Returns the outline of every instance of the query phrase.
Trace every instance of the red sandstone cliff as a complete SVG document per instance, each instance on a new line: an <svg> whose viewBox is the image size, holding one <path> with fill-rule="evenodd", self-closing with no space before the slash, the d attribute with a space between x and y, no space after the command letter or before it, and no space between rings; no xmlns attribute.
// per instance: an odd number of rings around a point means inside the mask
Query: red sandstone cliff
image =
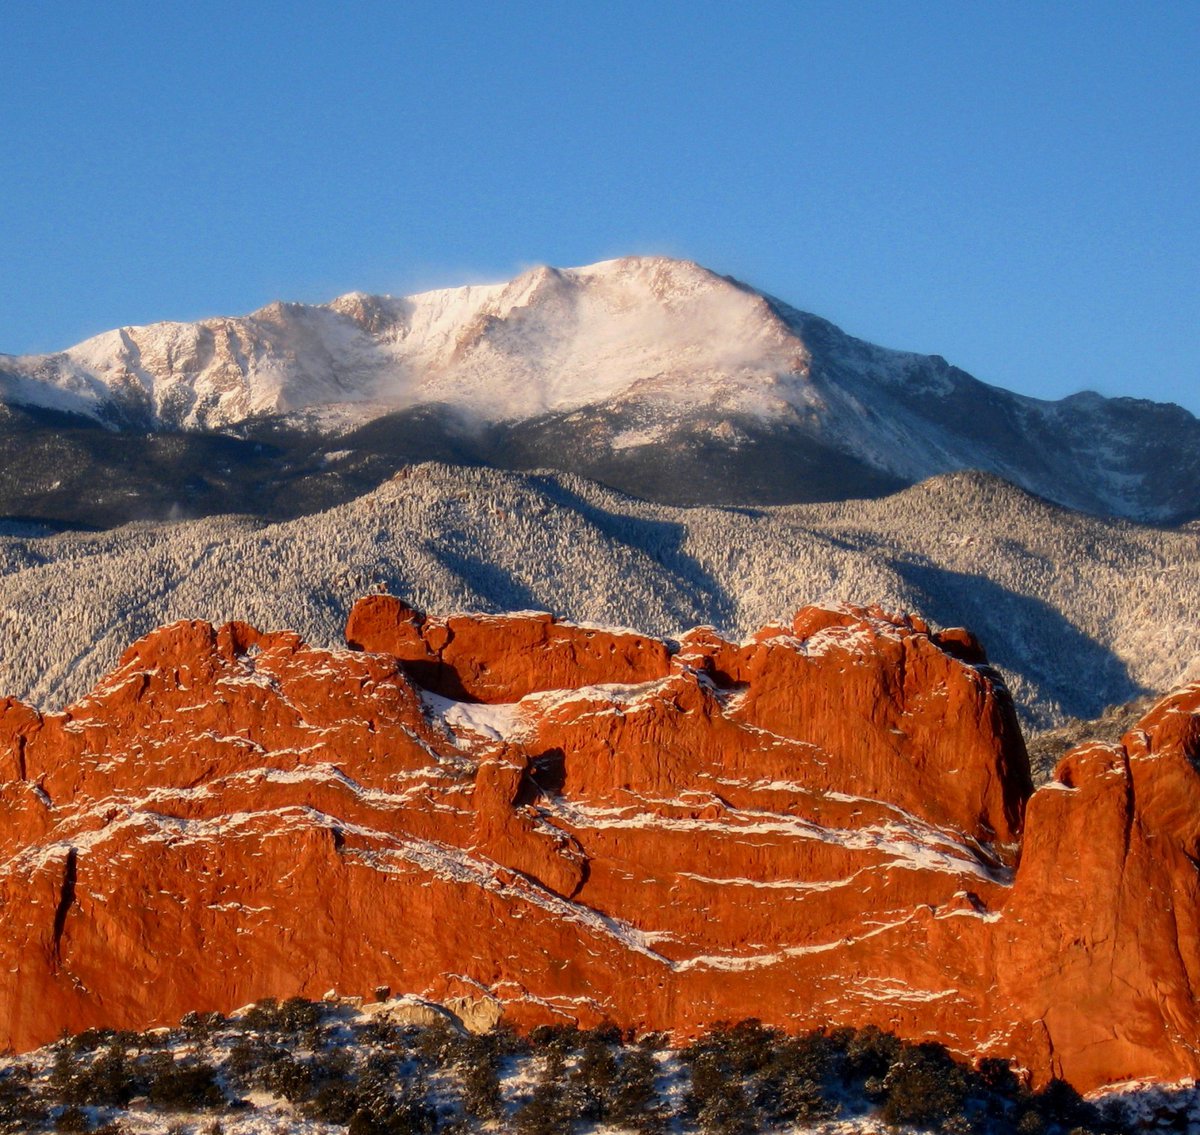
<svg viewBox="0 0 1200 1135"><path fill-rule="evenodd" d="M1085 746L1062 761L1053 783L1031 796L1027 761L1010 705L973 638L871 610L809 609L737 646L702 628L673 647L641 635L560 624L546 615L427 617L378 595L357 605L346 629L353 651L314 651L290 633L262 634L244 625L173 624L138 642L90 697L56 715L0 703L0 1044L24 1048L91 1024L141 1028L195 1009L230 1009L258 997L368 992L381 984L438 998L494 999L518 1025L561 1017L685 1031L749 1015L789 1027L872 1023L968 1053L1014 1056L1040 1079L1062 1074L1082 1088L1127 1077L1198 1075L1200 779L1200 685L1163 701L1119 747Z"/></svg>

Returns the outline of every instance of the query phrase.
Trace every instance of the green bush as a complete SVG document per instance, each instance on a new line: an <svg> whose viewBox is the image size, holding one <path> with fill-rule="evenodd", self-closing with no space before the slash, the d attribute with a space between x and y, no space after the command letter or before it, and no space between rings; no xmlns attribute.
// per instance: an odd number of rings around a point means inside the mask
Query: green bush
<svg viewBox="0 0 1200 1135"><path fill-rule="evenodd" d="M609 1118L617 1085L620 1067L612 1045L620 1042L620 1034L609 1030L597 1030L581 1034L582 1046L579 1060L568 1079L567 1093L573 1110L583 1119L601 1123Z"/></svg>
<svg viewBox="0 0 1200 1135"><path fill-rule="evenodd" d="M569 1129L576 1116L571 1098L565 1089L565 1037L570 1034L574 1040L574 1029L569 1033L557 1029L544 1031L533 1043L543 1049L538 1079L530 1096L517 1112L516 1129L519 1135L557 1135Z"/></svg>
<svg viewBox="0 0 1200 1135"><path fill-rule="evenodd" d="M623 1051L609 1118L618 1126L633 1130L642 1135L657 1135L665 1129L667 1117L666 1108L659 1100L656 1085L658 1066L649 1048L635 1047Z"/></svg>
<svg viewBox="0 0 1200 1135"><path fill-rule="evenodd" d="M690 1069L690 1083L684 1099L685 1112L706 1135L739 1135L756 1129L755 1110L748 1101L742 1079L730 1071L730 1054L723 1035L711 1035L685 1050L683 1056Z"/></svg>
<svg viewBox="0 0 1200 1135"><path fill-rule="evenodd" d="M345 1080L334 1080L325 1083L317 1090L305 1110L314 1118L327 1123L346 1125L360 1111L366 1110L367 1104L356 1085Z"/></svg>
<svg viewBox="0 0 1200 1135"><path fill-rule="evenodd" d="M183 1111L219 1107L225 1103L225 1098L218 1084L214 1067L205 1061L195 1060L176 1061L169 1052L154 1054L142 1062L141 1068L146 1084L146 1094L151 1105L164 1111Z"/></svg>
<svg viewBox="0 0 1200 1135"><path fill-rule="evenodd" d="M843 1076L847 1083L874 1081L882 1082L888 1071L899 1055L901 1043L897 1037L874 1026L869 1026L850 1034L844 1049L844 1069Z"/></svg>
<svg viewBox="0 0 1200 1135"><path fill-rule="evenodd" d="M255 1002L242 1019L245 1028L262 1032L279 1032L293 1034L318 1027L321 1019L322 1007L318 1004L301 997L290 998L281 1003L274 998L267 997Z"/></svg>
<svg viewBox="0 0 1200 1135"><path fill-rule="evenodd" d="M473 1059L463 1060L458 1070L462 1106L466 1113L484 1121L500 1118L503 1110L500 1075L501 1060L497 1052L481 1052Z"/></svg>
<svg viewBox="0 0 1200 1135"><path fill-rule="evenodd" d="M882 1111L884 1121L893 1126L904 1124L933 1128L961 1112L967 1095L967 1078L965 1072L949 1055L945 1048L939 1044L926 1043L917 1045L902 1045L883 1082L886 1096Z"/></svg>
<svg viewBox="0 0 1200 1135"><path fill-rule="evenodd" d="M300 1102L308 1100L315 1094L319 1081L319 1075L313 1063L295 1058L289 1054L284 1054L278 1059L272 1060L262 1067L259 1080L264 1089L291 1102Z"/></svg>

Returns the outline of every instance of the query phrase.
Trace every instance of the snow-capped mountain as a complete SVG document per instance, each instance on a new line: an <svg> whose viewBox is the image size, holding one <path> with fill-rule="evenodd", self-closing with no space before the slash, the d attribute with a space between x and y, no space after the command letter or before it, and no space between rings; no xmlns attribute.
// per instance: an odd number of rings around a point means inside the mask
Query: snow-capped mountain
<svg viewBox="0 0 1200 1135"><path fill-rule="evenodd" d="M691 263L632 258L569 271L538 267L505 284L440 290L403 298L350 293L322 306L274 303L248 316L122 328L98 336L58 354L20 358L2 357L5 400L88 414L101 420L176 429L225 429L255 416L327 409L356 424L411 405L438 403L487 422L524 420L632 396L684 399L693 405L716 403L769 416L806 401L806 349L761 298Z"/></svg>
<svg viewBox="0 0 1200 1135"><path fill-rule="evenodd" d="M343 454L382 457L394 464L432 455L519 469L542 466L578 471L635 494L675 503L770 503L876 495L952 469L983 468L1069 507L1160 522L1190 518L1199 512L1200 421L1177 406L1084 393L1054 402L1024 397L978 381L941 358L884 349L853 338L826 321L688 261L629 257L576 269L535 268L504 284L447 289L399 299L352 293L321 306L275 303L248 316L117 329L52 356L0 357L0 403L76 415L116 429L293 437L297 429Z"/></svg>

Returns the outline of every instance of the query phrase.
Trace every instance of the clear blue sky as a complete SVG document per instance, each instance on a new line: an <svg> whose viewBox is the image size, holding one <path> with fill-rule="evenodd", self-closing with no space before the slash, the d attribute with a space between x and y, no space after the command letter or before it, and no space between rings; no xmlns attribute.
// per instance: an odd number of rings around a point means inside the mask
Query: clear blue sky
<svg viewBox="0 0 1200 1135"><path fill-rule="evenodd" d="M984 380L1048 398L1085 388L1179 402L1200 413L1200 178L1200 3L717 3L393 4L44 3L6 5L0 23L0 352L53 350L115 325L248 311L275 298L320 301L351 289L396 292L508 276L537 261L568 266L638 251L681 255L742 278L881 344L942 354Z"/></svg>

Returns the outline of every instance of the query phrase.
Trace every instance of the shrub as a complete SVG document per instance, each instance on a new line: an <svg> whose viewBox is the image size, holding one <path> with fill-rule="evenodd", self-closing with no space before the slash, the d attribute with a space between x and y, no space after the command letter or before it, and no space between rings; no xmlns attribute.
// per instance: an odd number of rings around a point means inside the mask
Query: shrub
<svg viewBox="0 0 1200 1135"><path fill-rule="evenodd" d="M845 1059L843 1075L847 1082L876 1080L881 1082L900 1053L900 1042L898 1038L872 1025L851 1034L845 1047Z"/></svg>
<svg viewBox="0 0 1200 1135"><path fill-rule="evenodd" d="M71 1042L57 1049L50 1077L50 1086L56 1098L65 1104L107 1107L122 1107L128 1104L138 1090L137 1080L121 1043L114 1040L104 1052L89 1063L81 1059L77 1053L93 1051L89 1045L78 1046Z"/></svg>
<svg viewBox="0 0 1200 1135"><path fill-rule="evenodd" d="M774 1121L788 1123L804 1123L830 1119L838 1114L841 1106L828 1095L822 1082L804 1077L796 1077L782 1081L767 1113Z"/></svg>
<svg viewBox="0 0 1200 1135"><path fill-rule="evenodd" d="M731 1072L729 1062L730 1053L724 1035L710 1036L684 1050L683 1057L691 1072L690 1085L684 1100L685 1112L694 1119L701 1131L715 1135L736 1135L756 1129L752 1107L747 1099L741 1078Z"/></svg>
<svg viewBox="0 0 1200 1135"><path fill-rule="evenodd" d="M270 1061L262 1067L259 1079L262 1085L266 1090L291 1102L301 1102L309 1099L315 1094L319 1078L317 1071L311 1062L299 1060L289 1054L283 1054L280 1058Z"/></svg>
<svg viewBox="0 0 1200 1135"><path fill-rule="evenodd" d="M284 1031L296 1033L317 1027L320 1023L322 1010L321 1005L301 997L292 997L283 1002L279 1007L278 1013L279 1027Z"/></svg>
<svg viewBox="0 0 1200 1135"><path fill-rule="evenodd" d="M45 1108L42 1102L35 1097L24 1077L17 1074L15 1070L9 1069L6 1074L0 1074L0 1130L25 1131L30 1129L45 1116Z"/></svg>
<svg viewBox="0 0 1200 1135"><path fill-rule="evenodd" d="M567 1094L572 1108L582 1119L596 1121L606 1120L610 1114L619 1074L619 1065L611 1045L620 1042L620 1034L609 1031L596 1030L581 1035L583 1043L580 1060L568 1079Z"/></svg>
<svg viewBox="0 0 1200 1135"><path fill-rule="evenodd" d="M1021 1093L1022 1085L1007 1060L996 1058L984 1058L978 1065L977 1074L984 1088L988 1091L1013 1100Z"/></svg>
<svg viewBox="0 0 1200 1135"><path fill-rule="evenodd" d="M555 1028L542 1033L537 1043L545 1048L539 1076L532 1093L517 1113L516 1129L519 1135L557 1135L568 1129L574 1117L570 1101L564 1087L565 1072L564 1037L570 1034L573 1038L575 1030L566 1031Z"/></svg>
<svg viewBox="0 0 1200 1135"><path fill-rule="evenodd" d="M581 1031L574 1025L544 1025L535 1027L529 1034L530 1048L539 1051L556 1051L565 1056L574 1052L578 1047Z"/></svg>
<svg viewBox="0 0 1200 1135"><path fill-rule="evenodd" d="M484 1034L454 1034L448 1053L458 1080L461 1104L466 1114L484 1120L499 1119L504 1111L501 1089L501 1072L504 1059L509 1056L528 1055L529 1049L526 1041L506 1026Z"/></svg>
<svg viewBox="0 0 1200 1135"><path fill-rule="evenodd" d="M379 1019L372 1019L361 1032L365 1041L372 1046L390 1048L400 1046L403 1040L403 1032L398 1026L388 1021Z"/></svg>
<svg viewBox="0 0 1200 1135"><path fill-rule="evenodd" d="M141 1062L147 1086L147 1097L151 1105L162 1110L181 1111L221 1106L226 1101L216 1079L216 1072L212 1065L203 1061L176 1062L170 1053L157 1053Z"/></svg>
<svg viewBox="0 0 1200 1135"><path fill-rule="evenodd" d="M92 1052L112 1037L111 1030L91 1028L82 1031L71 1037L67 1042L72 1051L77 1054Z"/></svg>
<svg viewBox="0 0 1200 1135"><path fill-rule="evenodd" d="M72 1087L78 1102L93 1106L108 1107L124 1107L132 1100L139 1087L133 1068L122 1045L115 1041L86 1068L81 1069Z"/></svg>
<svg viewBox="0 0 1200 1135"><path fill-rule="evenodd" d="M49 1084L58 1099L64 1102L72 1102L76 1082L82 1066L73 1047L69 1045L63 1045L57 1049L49 1078Z"/></svg>
<svg viewBox="0 0 1200 1135"><path fill-rule="evenodd" d="M1017 1135L1040 1135L1045 1129L1045 1124L1041 1115L1035 1109L1031 1108L1022 1113L1016 1124Z"/></svg>
<svg viewBox="0 0 1200 1135"><path fill-rule="evenodd" d="M524 1056L530 1053L530 1044L526 1037L518 1033L506 1022L502 1022L497 1027L482 1036L487 1043L495 1048L496 1052L501 1056Z"/></svg>
<svg viewBox="0 0 1200 1135"><path fill-rule="evenodd" d="M269 997L258 1000L248 1011L242 1020L246 1028L262 1032L281 1032L296 1034L319 1025L322 1009L320 1005L301 997L292 997L281 1003L274 998Z"/></svg>
<svg viewBox="0 0 1200 1135"><path fill-rule="evenodd" d="M967 1079L963 1070L949 1055L943 1045L924 1043L917 1045L902 1045L895 1061L884 1079L884 1089L887 1095L883 1108L883 1119L890 1125L910 1124L932 1126L949 1119L960 1112L966 1099Z"/></svg>
<svg viewBox="0 0 1200 1135"><path fill-rule="evenodd" d="M731 1083L727 1092L711 1096L703 1102L696 1115L698 1128L707 1135L748 1135L760 1129L739 1085Z"/></svg>
<svg viewBox="0 0 1200 1135"><path fill-rule="evenodd" d="M760 1072L772 1061L775 1047L782 1039L781 1034L762 1025L761 1021L751 1018L724 1029L721 1039L731 1069L735 1074L745 1077Z"/></svg>
<svg viewBox="0 0 1200 1135"><path fill-rule="evenodd" d="M494 1052L480 1052L475 1059L465 1060L459 1067L462 1106L467 1113L482 1120L497 1119L501 1117L503 1106L500 1077L500 1056Z"/></svg>
<svg viewBox="0 0 1200 1135"><path fill-rule="evenodd" d="M325 1082L316 1092L306 1109L307 1113L323 1122L341 1125L347 1125L358 1112L366 1109L367 1104L356 1085L344 1080Z"/></svg>
<svg viewBox="0 0 1200 1135"><path fill-rule="evenodd" d="M538 1083L533 1092L517 1113L516 1128L518 1135L560 1135L569 1122L562 1086L556 1084Z"/></svg>
<svg viewBox="0 0 1200 1135"><path fill-rule="evenodd" d="M351 1118L347 1130L347 1135L432 1135L437 1129L437 1113L422 1096L406 1093L401 1096L372 1101L365 1107L360 1108Z"/></svg>
<svg viewBox="0 0 1200 1135"><path fill-rule="evenodd" d="M776 1037L771 1045L767 1061L755 1080L753 1101L768 1120L777 1123L803 1122L831 1118L839 1109L838 1104L827 1094L826 1085L835 1065L836 1046L824 1033L816 1032L793 1038Z"/></svg>
<svg viewBox="0 0 1200 1135"><path fill-rule="evenodd" d="M1088 1104L1070 1084L1056 1077L1035 1097L1034 1107L1045 1125L1055 1125L1067 1130L1077 1127L1085 1127L1102 1124L1102 1119L1099 1110L1093 1105Z"/></svg>
<svg viewBox="0 0 1200 1135"><path fill-rule="evenodd" d="M54 1131L66 1133L84 1133L90 1131L90 1124L86 1114L76 1105L72 1104L67 1107L54 1119Z"/></svg>
<svg viewBox="0 0 1200 1135"><path fill-rule="evenodd" d="M219 1030L227 1024L227 1018L220 1012L212 1012L202 1013L194 1011L185 1014L180 1020L180 1026L194 1039L204 1040L211 1037Z"/></svg>
<svg viewBox="0 0 1200 1135"><path fill-rule="evenodd" d="M603 1024L590 1029L581 1031L579 1035L580 1044L585 1047L591 1044L601 1045L609 1047L623 1047L626 1042L626 1036L619 1027L610 1022Z"/></svg>
<svg viewBox="0 0 1200 1135"><path fill-rule="evenodd" d="M657 1064L648 1048L638 1047L624 1051L610 1110L610 1119L618 1126L632 1129L643 1135L655 1135L665 1129L667 1116L664 1108L659 1102L656 1088Z"/></svg>
<svg viewBox="0 0 1200 1135"><path fill-rule="evenodd" d="M261 1077L266 1066L281 1055L281 1051L264 1038L252 1035L248 1036L242 1035L232 1045L224 1063L225 1070L240 1086L245 1087L261 1082Z"/></svg>
<svg viewBox="0 0 1200 1135"><path fill-rule="evenodd" d="M416 1039L415 1050L423 1062L436 1067L444 1064L452 1058L462 1039L456 1028L448 1021L443 1020L419 1030Z"/></svg>
<svg viewBox="0 0 1200 1135"><path fill-rule="evenodd" d="M275 1028L279 1009L278 1001L274 998L269 997L257 1000L241 1018L243 1028L259 1032L266 1032Z"/></svg>

